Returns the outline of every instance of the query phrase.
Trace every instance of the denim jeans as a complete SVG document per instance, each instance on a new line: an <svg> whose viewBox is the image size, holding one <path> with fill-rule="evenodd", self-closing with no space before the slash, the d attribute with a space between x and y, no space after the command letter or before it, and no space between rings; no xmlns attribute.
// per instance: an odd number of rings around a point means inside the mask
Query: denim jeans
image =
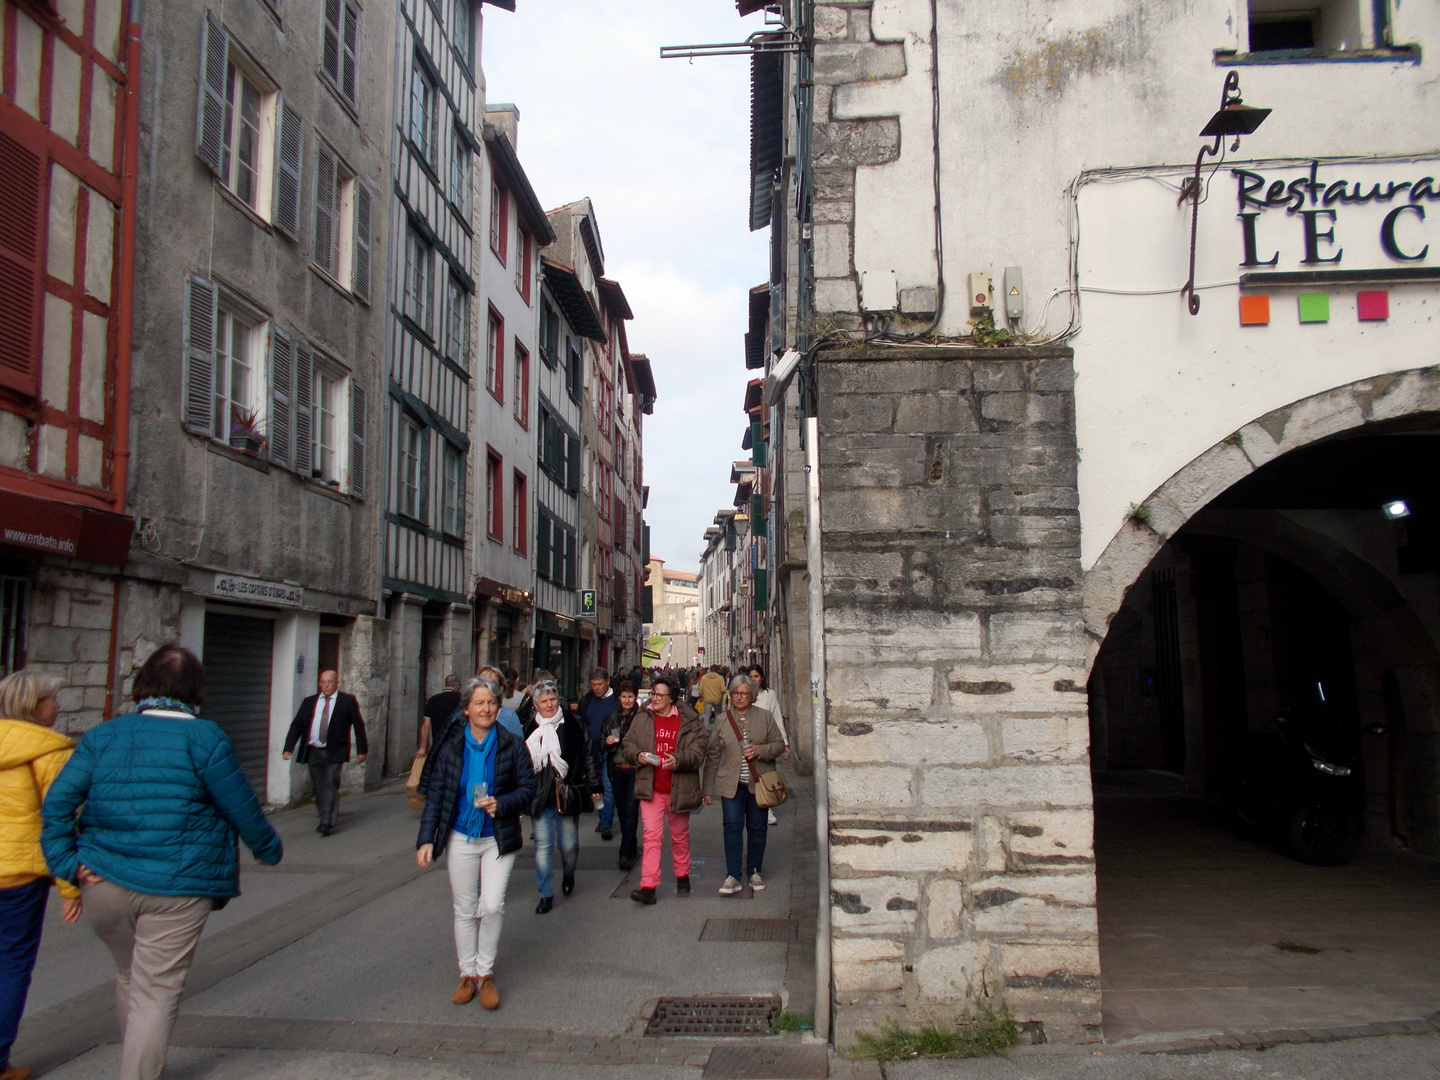
<svg viewBox="0 0 1440 1080"><path fill-rule="evenodd" d="M578 861L579 836L578 831L579 815L562 817L552 808L547 808L544 813L532 819L535 844L535 859L538 893L541 898L552 897L554 892L553 871L553 852L557 842L560 849L563 875L568 877L574 875Z"/></svg>
<svg viewBox="0 0 1440 1080"><path fill-rule="evenodd" d="M29 883L0 890L0 1070L6 1066L24 1008L40 943L44 912L51 884L48 878L39 878Z"/></svg>
<svg viewBox="0 0 1440 1080"><path fill-rule="evenodd" d="M608 755L603 755L601 773L602 778L603 802L599 812L599 829L607 830L612 828L615 813L617 804L613 789L611 771L607 760Z"/></svg>
<svg viewBox="0 0 1440 1080"><path fill-rule="evenodd" d="M634 795L636 771L632 769L621 769L610 763L608 769L620 826L621 837L618 855L622 858L635 859L638 849L639 802Z"/></svg>
<svg viewBox="0 0 1440 1080"><path fill-rule="evenodd" d="M768 829L767 810L759 806L754 795L745 784L738 784L735 798L722 798L722 810L725 852L728 875L742 882L752 873L761 873ZM748 857L742 860L744 835L748 831Z"/></svg>

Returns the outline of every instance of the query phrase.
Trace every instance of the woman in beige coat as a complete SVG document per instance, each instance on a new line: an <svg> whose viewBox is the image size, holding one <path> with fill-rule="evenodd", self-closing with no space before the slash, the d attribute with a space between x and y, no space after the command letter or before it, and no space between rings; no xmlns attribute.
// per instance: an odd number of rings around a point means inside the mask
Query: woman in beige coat
<svg viewBox="0 0 1440 1080"><path fill-rule="evenodd" d="M722 800L724 839L728 875L718 892L722 895L733 895L741 891L746 876L754 892L762 891L766 884L761 873L767 833L767 812L755 799L756 776L776 771L775 761L785 750L785 741L769 711L752 705L756 688L748 675L736 675L729 684L730 706L718 714L710 737L704 772L704 802L711 805L717 790Z"/></svg>

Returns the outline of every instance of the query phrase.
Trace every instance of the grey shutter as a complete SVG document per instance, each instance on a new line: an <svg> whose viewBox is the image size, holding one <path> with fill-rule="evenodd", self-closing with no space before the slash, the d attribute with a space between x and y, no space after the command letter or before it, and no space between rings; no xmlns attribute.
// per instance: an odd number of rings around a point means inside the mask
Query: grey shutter
<svg viewBox="0 0 1440 1080"><path fill-rule="evenodd" d="M349 493L359 498L364 498L366 477L366 435L367 411L365 390L352 376L350 383L350 438Z"/></svg>
<svg viewBox="0 0 1440 1080"><path fill-rule="evenodd" d="M200 83L197 110L196 134L197 154L213 173L220 177L223 154L227 65L228 55L228 34L212 14L207 14L202 30Z"/></svg>
<svg viewBox="0 0 1440 1080"><path fill-rule="evenodd" d="M282 99L278 107L277 160L273 217L275 226L290 239L298 241L300 233L300 214L304 135L302 117L290 104Z"/></svg>
<svg viewBox="0 0 1440 1080"><path fill-rule="evenodd" d="M290 468L292 448L292 393L294 369L294 345L289 335L272 324L270 347L271 408L268 428L270 456L272 462Z"/></svg>
<svg viewBox="0 0 1440 1080"><path fill-rule="evenodd" d="M322 66L325 73L339 85L341 68L340 52L341 0L325 0L325 11L322 52Z"/></svg>
<svg viewBox="0 0 1440 1080"><path fill-rule="evenodd" d="M574 532L568 529L563 532L564 546L564 584L566 588L572 589L576 588L576 537Z"/></svg>
<svg viewBox="0 0 1440 1080"><path fill-rule="evenodd" d="M336 272L335 261L335 221L336 163L334 155L322 144L317 147L317 162L313 203L314 209L313 260L316 265L333 276Z"/></svg>
<svg viewBox="0 0 1440 1080"><path fill-rule="evenodd" d="M313 469L313 429L312 395L313 389L313 355L308 345L302 340L295 351L295 393L294 397L295 417L295 469L301 476L310 477Z"/></svg>
<svg viewBox="0 0 1440 1080"><path fill-rule="evenodd" d="M214 386L215 350L218 292L214 284L204 279L193 277L188 279L184 317L185 349L184 360L182 421L187 430L206 435L211 434Z"/></svg>
<svg viewBox="0 0 1440 1080"><path fill-rule="evenodd" d="M369 303L371 287L371 273L372 197L367 187L357 177L355 181L355 232L354 243L352 293L363 302Z"/></svg>
<svg viewBox="0 0 1440 1080"><path fill-rule="evenodd" d="M566 488L569 493L574 494L578 492L580 487L580 473L581 469L580 454L580 440L573 436L568 436L568 462Z"/></svg>
<svg viewBox="0 0 1440 1080"><path fill-rule="evenodd" d="M357 91L357 69L358 25L359 14L354 5L347 3L344 8L344 18L342 44L340 60L341 66L340 88L345 98L352 103L356 103Z"/></svg>

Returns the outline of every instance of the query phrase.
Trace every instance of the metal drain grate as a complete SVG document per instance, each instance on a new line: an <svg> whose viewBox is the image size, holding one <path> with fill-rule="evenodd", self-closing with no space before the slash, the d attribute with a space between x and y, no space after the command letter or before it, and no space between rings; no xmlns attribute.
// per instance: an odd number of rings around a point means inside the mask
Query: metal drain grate
<svg viewBox="0 0 1440 1080"><path fill-rule="evenodd" d="M710 918L705 921L699 941L747 942L791 942L798 939L798 927L794 921L787 919Z"/></svg>
<svg viewBox="0 0 1440 1080"><path fill-rule="evenodd" d="M755 1036L772 1034L772 1022L780 1010L780 1000L774 997L738 997L672 997L659 999L654 1012L643 1033L647 1036L703 1035L708 1036Z"/></svg>

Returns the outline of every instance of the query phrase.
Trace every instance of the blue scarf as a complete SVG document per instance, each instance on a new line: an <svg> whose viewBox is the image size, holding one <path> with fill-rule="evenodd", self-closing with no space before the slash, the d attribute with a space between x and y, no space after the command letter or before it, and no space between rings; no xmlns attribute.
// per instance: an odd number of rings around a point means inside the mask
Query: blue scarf
<svg viewBox="0 0 1440 1080"><path fill-rule="evenodd" d="M149 697L137 703L136 708L137 713L149 710L162 710L186 713L193 717L199 717L199 708L168 697Z"/></svg>
<svg viewBox="0 0 1440 1080"><path fill-rule="evenodd" d="M488 813L474 806L473 794L475 785L484 781L489 796L495 796L495 763L498 738L494 725L480 742L475 739L469 723L465 721L464 734L464 759L460 787L460 808L455 827L471 841L494 836L494 822Z"/></svg>

